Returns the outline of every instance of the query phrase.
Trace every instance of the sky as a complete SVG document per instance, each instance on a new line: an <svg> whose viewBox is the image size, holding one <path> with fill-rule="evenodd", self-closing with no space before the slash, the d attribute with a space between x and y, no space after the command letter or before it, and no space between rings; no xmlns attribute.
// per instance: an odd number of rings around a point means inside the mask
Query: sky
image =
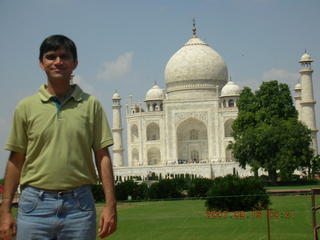
<svg viewBox="0 0 320 240"><path fill-rule="evenodd" d="M131 93L135 101L143 101L146 93L156 81L160 87L165 88L164 69L169 59L192 35L192 18L196 19L197 35L219 53L225 61L233 81L243 87L248 86L256 90L263 81L276 80L288 84L292 89L299 79L299 60L306 49L314 61L312 65L314 70L313 78L315 99L318 103L315 108L319 129L320 125L320 99L319 95L320 85L320 33L319 29L320 17L320 0L314 0L196 0L134 0L30 0L26 1L12 0L0 0L0 115L0 179L3 175L9 152L3 149L11 127L12 115L16 105L22 98L34 94L40 86L46 82L46 76L39 67L38 58L39 47L44 38L53 34L63 34L74 40L78 49L79 64L75 72L75 81L84 90L96 96L102 104L112 125L112 94L116 91L121 95L123 106ZM124 111L122 125L125 127Z"/></svg>

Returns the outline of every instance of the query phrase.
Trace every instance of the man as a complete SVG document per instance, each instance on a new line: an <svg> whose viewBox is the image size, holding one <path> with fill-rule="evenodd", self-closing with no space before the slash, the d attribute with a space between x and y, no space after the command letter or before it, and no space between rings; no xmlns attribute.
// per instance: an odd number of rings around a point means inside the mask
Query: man
<svg viewBox="0 0 320 240"><path fill-rule="evenodd" d="M72 74L78 63L76 46L73 41L63 35L54 35L45 39L41 45L39 57L40 65L47 75L47 85L42 85L37 94L22 100L17 106L14 114L13 125L5 148L11 151L6 170L4 188L4 194L0 211L0 239L6 240L17 234L17 240L40 239L80 239L87 240L96 239L96 218L94 200L89 186L97 182L96 169L92 157L92 151L94 152L95 162L105 193L106 203L101 213L99 229L99 237L103 238L113 233L116 228L116 202L114 192L114 183L111 159L107 147L113 144L112 136L103 110L99 102L93 97L85 93L76 85L71 85ZM16 224L11 212L11 203L19 183L22 189Z"/></svg>

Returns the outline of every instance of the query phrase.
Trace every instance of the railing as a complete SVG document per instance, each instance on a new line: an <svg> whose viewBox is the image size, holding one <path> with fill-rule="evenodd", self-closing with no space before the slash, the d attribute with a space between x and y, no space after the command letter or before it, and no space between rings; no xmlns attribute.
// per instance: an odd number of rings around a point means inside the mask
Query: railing
<svg viewBox="0 0 320 240"><path fill-rule="evenodd" d="M317 212L320 208L320 206L316 206L316 196L317 192L318 194L320 193L320 189L318 188L313 188L315 189L311 189L311 193L312 211L312 223L313 233L314 237L313 238L314 240L318 240L318 229L320 229L320 225L317 225L317 219L316 214Z"/></svg>

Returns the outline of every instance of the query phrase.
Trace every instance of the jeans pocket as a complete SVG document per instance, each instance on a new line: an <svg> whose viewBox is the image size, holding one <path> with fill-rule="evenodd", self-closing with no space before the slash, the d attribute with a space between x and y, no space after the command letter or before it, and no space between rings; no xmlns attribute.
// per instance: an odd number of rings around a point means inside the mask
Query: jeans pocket
<svg viewBox="0 0 320 240"><path fill-rule="evenodd" d="M29 213L33 211L37 206L39 198L38 197L24 196L22 194L22 196L19 202L19 211L23 212L24 213Z"/></svg>
<svg viewBox="0 0 320 240"><path fill-rule="evenodd" d="M93 211L95 209L95 205L93 197L91 192L84 192L86 193L79 194L78 199L79 208L84 211Z"/></svg>

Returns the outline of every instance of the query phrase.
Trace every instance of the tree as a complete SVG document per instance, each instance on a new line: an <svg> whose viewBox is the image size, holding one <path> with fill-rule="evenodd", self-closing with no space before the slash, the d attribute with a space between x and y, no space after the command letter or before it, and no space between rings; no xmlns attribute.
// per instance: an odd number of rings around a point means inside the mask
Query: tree
<svg viewBox="0 0 320 240"><path fill-rule="evenodd" d="M239 114L233 125L233 130L234 142L229 145L233 152L235 159L239 162L240 166L244 168L248 165L252 167L256 177L258 176L258 169L261 168L268 172L269 177L274 184L277 178L277 171L282 179L286 180L290 179L293 172L300 167L306 167L312 158L312 151L310 148L311 139L310 130L297 119L297 112L293 104L289 88L287 84L278 83L278 81L271 81L269 82L263 82L259 89L253 94L250 88L245 87L240 96L238 103Z"/></svg>
<svg viewBox="0 0 320 240"><path fill-rule="evenodd" d="M317 174L319 177L320 171L320 156L318 153L316 156L315 154L311 160L312 161L306 161L306 162L305 166L300 169L303 171L307 175L310 180L312 178L313 180L316 176Z"/></svg>

